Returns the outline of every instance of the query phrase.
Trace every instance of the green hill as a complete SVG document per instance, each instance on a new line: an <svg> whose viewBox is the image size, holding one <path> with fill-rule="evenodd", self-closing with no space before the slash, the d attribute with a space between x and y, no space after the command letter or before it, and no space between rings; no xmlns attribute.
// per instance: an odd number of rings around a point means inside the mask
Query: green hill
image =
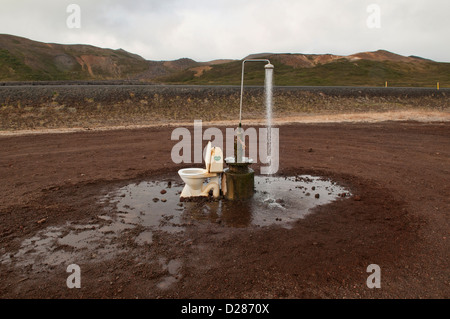
<svg viewBox="0 0 450 319"><path fill-rule="evenodd" d="M381 59L378 55L382 55L388 51L372 52L372 57L359 58L358 54L347 57L340 57L328 55L334 58L320 60L324 55L269 54L249 57L268 58L275 67L274 80L276 85L283 86L384 86L387 80L388 86L421 87L435 87L438 81L441 87L450 86L450 63L440 63L416 57L404 57L393 54L391 58ZM217 85L221 84L240 85L242 61L234 61L225 64L215 65L198 77L193 71L188 70L159 79L168 83L200 84ZM264 78L264 68L259 63L245 63L245 85L262 85ZM310 64L300 63L302 60L314 62ZM289 57L291 61L297 59L299 63L289 63Z"/></svg>
<svg viewBox="0 0 450 319"><path fill-rule="evenodd" d="M100 48L88 45L65 45L49 43L43 43L15 36L0 34L0 81L40 81L89 80L117 80L140 79L151 79L158 76L164 76L199 64L191 59L182 59L175 61L148 61L141 57L121 49L116 50Z"/></svg>
<svg viewBox="0 0 450 319"><path fill-rule="evenodd" d="M242 60L218 60L207 62L199 62L186 58L173 61L149 61L139 56L120 49L116 50L100 48L88 45L65 45L39 42L11 35L0 34L0 81L39 81L92 80L135 80L154 83L213 85L240 85ZM250 55L246 58L268 58L275 67L275 84L283 86L384 86L387 80L389 86L435 87L438 81L442 87L450 87L450 63L441 63L413 56L406 57L382 50L374 52L365 52L347 56L338 56L330 54L317 55L295 54L277 54L267 53ZM259 63L246 63L245 85L262 85L264 81L264 68Z"/></svg>

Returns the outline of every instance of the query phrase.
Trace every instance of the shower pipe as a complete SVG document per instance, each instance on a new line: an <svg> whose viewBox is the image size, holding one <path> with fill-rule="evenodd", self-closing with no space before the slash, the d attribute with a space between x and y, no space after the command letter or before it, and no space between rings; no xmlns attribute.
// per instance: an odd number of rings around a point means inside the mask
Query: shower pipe
<svg viewBox="0 0 450 319"><path fill-rule="evenodd" d="M273 69L273 67L268 59L244 59L242 63L242 67L241 84L240 103L239 123L240 128L241 127L242 109L243 97L244 79L244 67L246 62L267 62L267 64L266 66L270 65Z"/></svg>

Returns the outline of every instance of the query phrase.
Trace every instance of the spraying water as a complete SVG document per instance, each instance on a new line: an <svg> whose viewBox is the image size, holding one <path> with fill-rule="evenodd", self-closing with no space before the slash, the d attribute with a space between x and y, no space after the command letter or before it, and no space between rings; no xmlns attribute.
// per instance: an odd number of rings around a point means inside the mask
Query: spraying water
<svg viewBox="0 0 450 319"><path fill-rule="evenodd" d="M272 165L272 158L274 154L272 148L272 107L273 85L273 75L274 65L271 64L269 60L265 59L248 59L242 62L241 88L240 105L239 122L239 126L236 131L237 133L238 141L235 152L236 160L239 164L243 159L243 155L245 151L243 143L243 138L242 136L243 132L241 125L242 113L243 93L244 87L244 67L246 62L266 62L265 69L265 96L266 116L267 134L266 141L267 139L266 150L266 159L265 163L269 165L269 172L263 173L271 175L275 173L276 169ZM239 140L242 141L240 146Z"/></svg>
<svg viewBox="0 0 450 319"><path fill-rule="evenodd" d="M269 165L269 167L272 167L271 163L272 151L272 141L271 137L272 137L271 131L272 127L272 107L273 85L273 72L274 66L270 63L265 66L265 97L266 115L267 137L267 162ZM275 172L269 172L269 174L273 174Z"/></svg>

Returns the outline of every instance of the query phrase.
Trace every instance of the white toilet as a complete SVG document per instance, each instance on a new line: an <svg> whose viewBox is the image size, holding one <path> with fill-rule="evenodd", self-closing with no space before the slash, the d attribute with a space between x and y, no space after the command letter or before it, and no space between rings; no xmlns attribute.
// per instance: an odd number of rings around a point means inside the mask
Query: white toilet
<svg viewBox="0 0 450 319"><path fill-rule="evenodd" d="M181 169L177 172L183 181L184 181L185 185L180 196L182 198L196 197L203 196L208 196L210 191L213 190L213 197L217 199L220 195L220 188L219 179L220 175L223 171L223 155L221 149L217 147L211 148L211 142L208 142L204 159L206 168L189 168ZM208 184L204 184L207 177L210 180Z"/></svg>

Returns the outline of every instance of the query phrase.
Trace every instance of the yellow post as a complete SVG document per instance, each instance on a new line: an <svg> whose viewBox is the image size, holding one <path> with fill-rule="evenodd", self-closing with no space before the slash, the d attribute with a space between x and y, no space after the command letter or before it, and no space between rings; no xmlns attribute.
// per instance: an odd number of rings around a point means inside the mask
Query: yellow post
<svg viewBox="0 0 450 319"><path fill-rule="evenodd" d="M437 83L437 90L441 89L440 88L440 85L438 81Z"/></svg>
<svg viewBox="0 0 450 319"><path fill-rule="evenodd" d="M388 82L386 80L385 85L386 89L388 86Z"/></svg>

